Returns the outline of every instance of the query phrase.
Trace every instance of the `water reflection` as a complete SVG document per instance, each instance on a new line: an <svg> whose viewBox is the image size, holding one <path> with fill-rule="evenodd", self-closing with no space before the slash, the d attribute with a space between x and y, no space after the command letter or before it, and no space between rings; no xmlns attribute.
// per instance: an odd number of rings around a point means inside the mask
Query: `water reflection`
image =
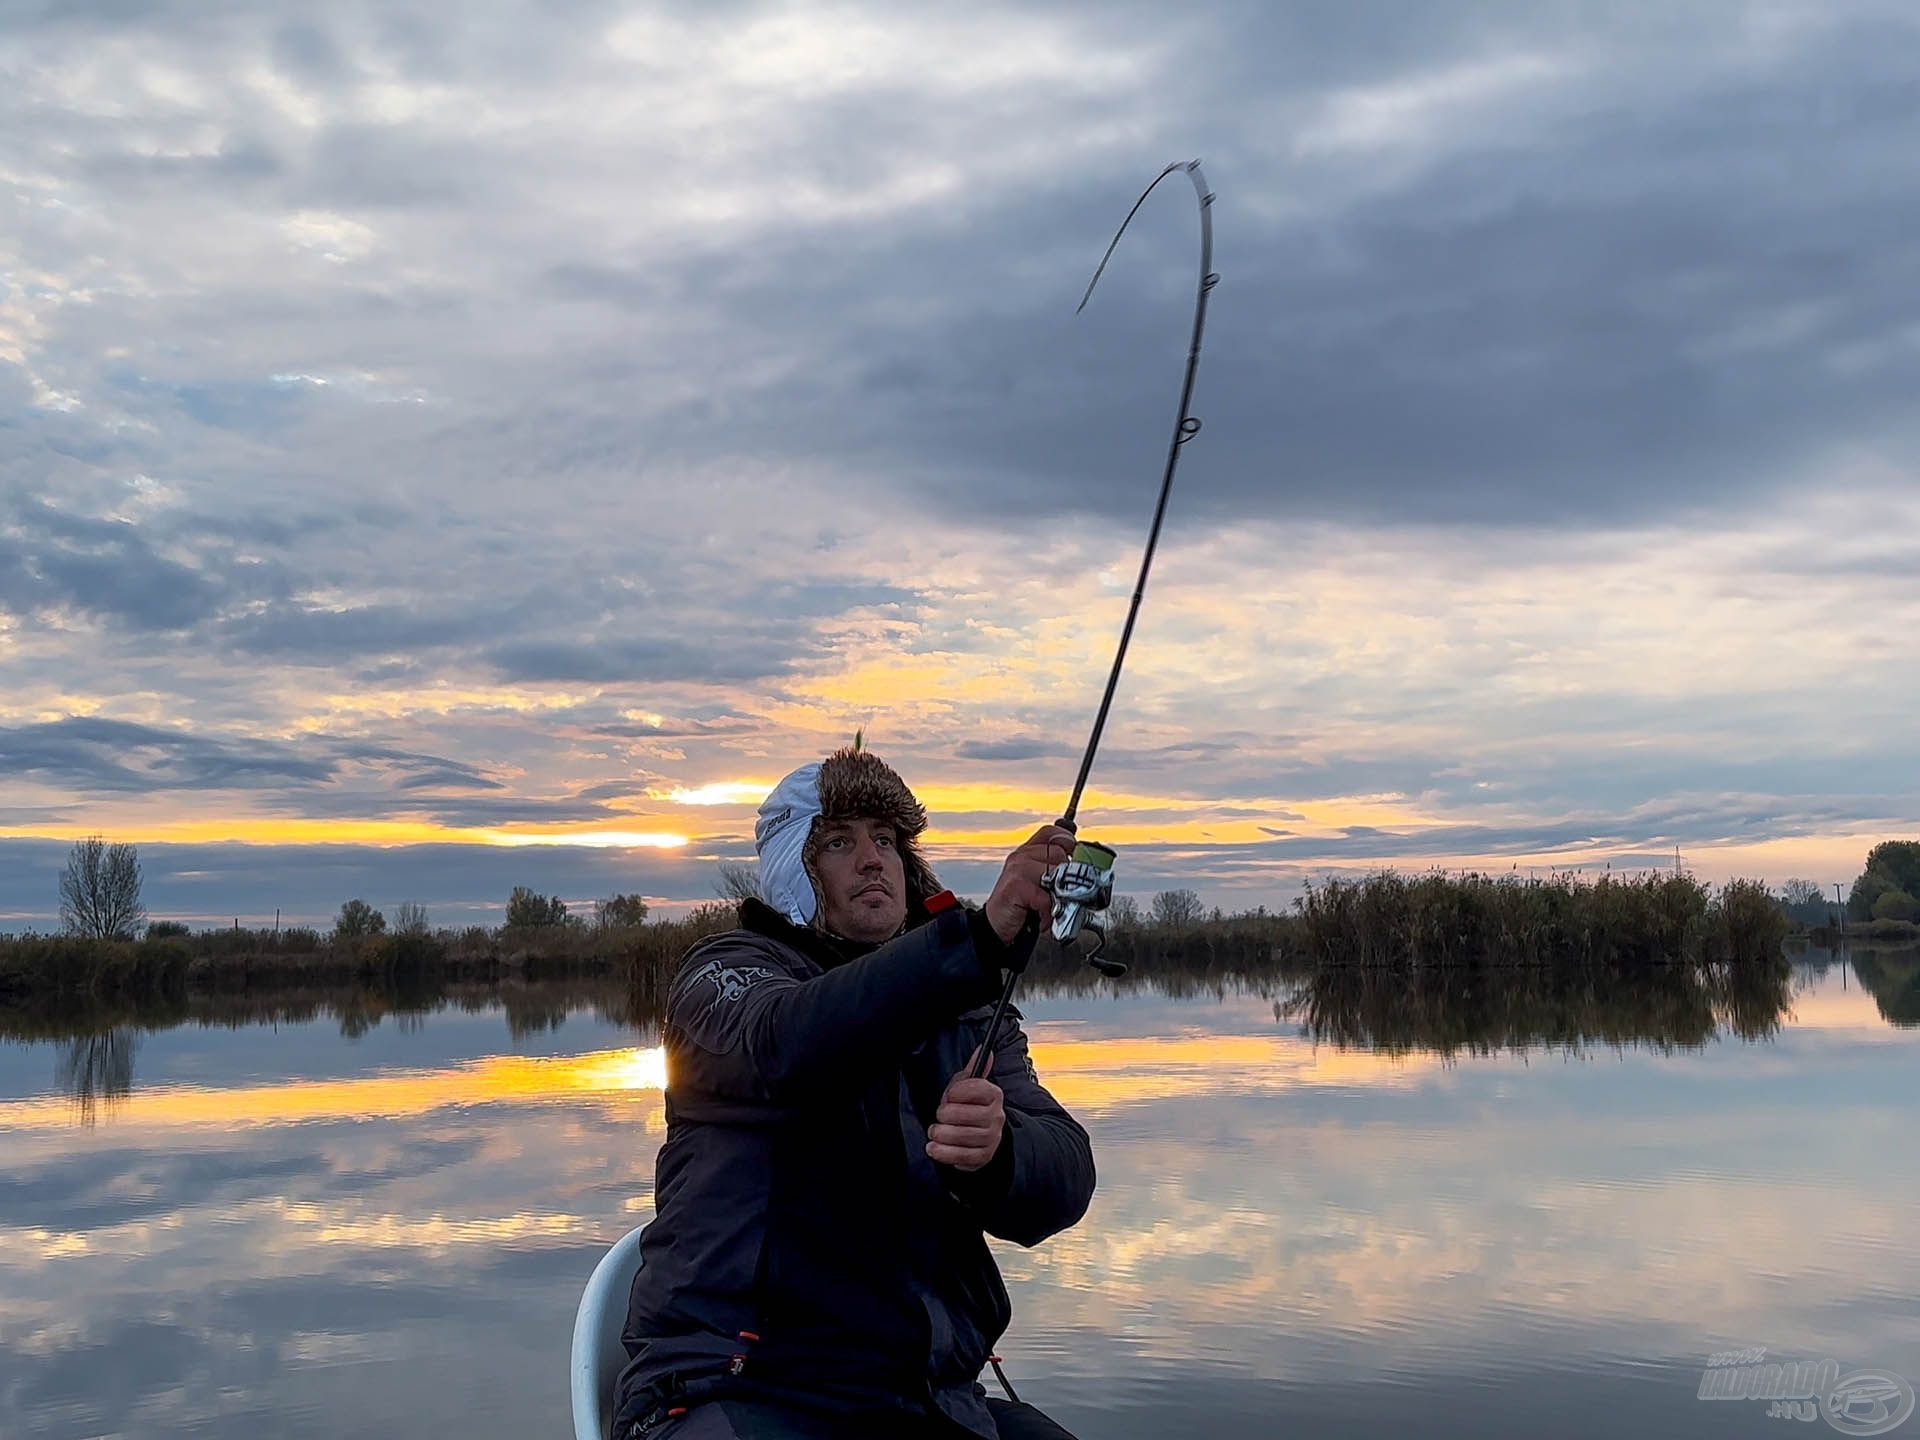
<svg viewBox="0 0 1920 1440"><path fill-rule="evenodd" d="M345 1041L358 1042L386 1027L401 1036L421 1034L431 1016L448 1014L500 1016L513 1043L554 1036L571 1016L583 1016L600 1025L647 1038L657 1035L657 1017L636 1005L631 989L616 981L553 980L530 984L479 984L294 988L257 992L191 992L127 1001L72 995L0 1006L0 1043L56 1042L55 1081L85 1124L114 1113L134 1090L136 1057L145 1036L178 1030L237 1030L259 1026L302 1026L331 1022Z"/></svg>
<svg viewBox="0 0 1920 1440"><path fill-rule="evenodd" d="M267 1079L251 1084L153 1086L133 1095L128 1074L110 1108L118 1125L145 1128L269 1126L375 1118L394 1119L422 1116L444 1108L512 1103L577 1103L603 1096L646 1133L658 1128L658 1096L665 1084L664 1050L655 1045L557 1057L485 1056L444 1068L384 1070L333 1079ZM72 1113L70 1106L48 1096L0 1102L0 1130L65 1128ZM68 1043L68 1048L103 1048L100 1043L129 1033L115 1031ZM655 1092L648 1112L631 1113L632 1092ZM63 1062L59 1083L73 1085ZM81 1104L80 1097L69 1089L67 1100Z"/></svg>
<svg viewBox="0 0 1920 1440"><path fill-rule="evenodd" d="M1312 1038L1396 1054L1427 1050L1443 1056L1525 1050L1536 1045L1577 1051L1592 1045L1643 1045L1661 1051L1699 1047L1724 1032L1749 1041L1769 1038L1778 1031L1793 1002L1793 974L1785 958L1771 964L1666 966L1623 973L1607 969L1529 967L1513 969L1324 967L1294 978L1274 1002L1275 1017L1299 1021Z"/></svg>
<svg viewBox="0 0 1920 1440"><path fill-rule="evenodd" d="M1894 950L1856 949L1850 956L1853 972L1874 996L1881 1015L1891 1024L1903 1027L1920 1026L1920 947Z"/></svg>
<svg viewBox="0 0 1920 1440"><path fill-rule="evenodd" d="M1909 1135L1920 1042L1888 1024L1880 994L1809 958L1795 973L1738 991L1707 979L1623 995L1573 984L1498 1007L1473 990L1412 997L1419 1025L1395 1023L1384 991L1274 975L1186 999L1070 986L1026 998L1039 1073L1093 1133L1101 1187L1085 1223L1035 1251L998 1247L1017 1311L1006 1346L1017 1386L1089 1440L1195 1434L1750 1435L1762 1413L1693 1398L1706 1352L1753 1344L1911 1374L1920 1351L1920 1253L1905 1238L1920 1165ZM567 1339L578 1290L607 1241L649 1213L663 1075L642 1010L581 988L539 994L304 1000L306 1019L260 1001L221 1000L144 1028L125 1015L87 1034L137 1036L139 1051L94 1051L95 1096L117 1075L145 1072L93 1130L76 1125L62 1059L77 1034L0 1048L0 1436L310 1436L453 1432L483 1440L565 1432ZM1714 1033L1766 1033L1765 1045L1699 1045Z"/></svg>
<svg viewBox="0 0 1920 1440"><path fill-rule="evenodd" d="M128 1026L119 1026L79 1036L63 1042L57 1066L58 1082L71 1100L84 1125L93 1125L103 1104L110 1112L132 1092L134 1056L141 1042L139 1032Z"/></svg>
<svg viewBox="0 0 1920 1440"><path fill-rule="evenodd" d="M1790 962L1615 969L1605 967L1431 968L1318 967L1239 957L1227 968L1200 957L1168 955L1139 966L1117 985L1074 965L1042 967L1024 993L1028 1005L1102 994L1177 999L1255 996L1268 1000L1276 1022L1297 1023L1313 1040L1400 1056L1426 1051L1445 1057L1543 1046L1576 1050L1592 1045L1696 1048L1722 1033L1753 1041L1774 1036L1791 1007L1794 985ZM658 1032L660 995L608 981L553 981L534 984L380 988L175 996L136 1006L69 1001L36 1009L0 1009L0 1040L60 1039L60 1085L88 1121L131 1094L139 1035L177 1028L301 1024L331 1019L347 1041L360 1041L386 1024L401 1034L419 1033L430 1016L445 1012L500 1014L515 1046L554 1036L574 1014L651 1040ZM1874 989L1888 1018L1911 1024L1920 1005L1920 968L1908 953L1862 957L1862 979Z"/></svg>

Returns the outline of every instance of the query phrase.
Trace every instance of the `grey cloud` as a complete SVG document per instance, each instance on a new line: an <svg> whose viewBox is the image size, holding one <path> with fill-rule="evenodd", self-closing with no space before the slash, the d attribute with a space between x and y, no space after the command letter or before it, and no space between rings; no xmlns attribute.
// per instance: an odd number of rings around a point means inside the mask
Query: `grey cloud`
<svg viewBox="0 0 1920 1440"><path fill-rule="evenodd" d="M1072 747L1066 743L1033 736L1014 736L1007 739L967 741L956 746L953 753L959 758L992 761L1023 761L1037 758L1066 756L1075 753Z"/></svg>
<svg viewBox="0 0 1920 1440"><path fill-rule="evenodd" d="M95 717L69 717L58 721L0 728L0 773L48 778L85 791L130 792L271 786L290 782L313 785L331 778L337 765L333 760L302 756L287 747L267 742L219 742L180 732Z"/></svg>
<svg viewBox="0 0 1920 1440"><path fill-rule="evenodd" d="M302 746L275 741L220 738L93 716L74 716L55 721L0 728L0 774L35 777L68 785L82 792L129 793L239 789L305 791L335 782L352 767L375 765L390 773L387 784L412 789L408 782L455 788L500 788L470 765L436 756L356 740L342 741L319 737ZM310 792L298 804L316 803Z"/></svg>
<svg viewBox="0 0 1920 1440"><path fill-rule="evenodd" d="M130 523L96 521L69 515L47 505L16 507L13 516L15 535L0 531L0 606L26 616L65 607L139 631L180 630L212 615L226 599L227 585L222 579L157 553L137 526Z"/></svg>
<svg viewBox="0 0 1920 1440"><path fill-rule="evenodd" d="M438 607L425 613L402 605L380 604L334 609L286 602L233 617L220 623L214 639L244 652L276 656L291 663L322 665L373 654L426 650L482 639L499 631L501 617L485 607L451 611Z"/></svg>
<svg viewBox="0 0 1920 1440"><path fill-rule="evenodd" d="M308 22L293 22L281 26L273 36L271 53L276 64L289 73L316 83L340 82L351 77L357 69L348 59L336 39L324 29Z"/></svg>
<svg viewBox="0 0 1920 1440"><path fill-rule="evenodd" d="M1885 183L1913 117L1897 46L1872 17L1838 25L1763 67L1680 67L1656 49L1670 36L1568 34L1598 61L1591 72L1515 101L1516 119L1489 136L1433 134L1436 152L1396 177L1396 157L1352 156L1387 177L1375 189L1329 199L1313 160L1276 161L1270 139L1224 130L1218 150L1222 272L1198 403L1210 427L1191 452L1178 506L1186 517L1348 515L1500 523L1622 518L1721 500L1747 504L1798 478L1798 467L1864 432L1909 452L1905 407L1920 361L1887 342L1915 319L1906 276L1920 251L1914 193ZM1109 212L1124 206L1129 178L1109 162L1047 196L1010 190L977 199L968 227L912 217L888 235L795 232L734 276L723 300L760 343L826 352L730 407L729 443L748 452L789 453L797 442L832 446L945 510L1146 512L1185 329L1177 278L1192 265L1188 197L1175 193L1081 323L1065 319L1083 265L1066 263L1077 231L1090 263L1098 248L1097 191ZM1260 21L1252 19L1208 85L1268 101L1304 127L1316 90L1274 90ZM568 286L637 305L669 282L655 263L567 270ZM1551 40L1535 20L1456 25L1496 59L1504 40ZM711 444L709 416L686 411L654 432L673 450ZM1314 57L1381 83L1398 77L1371 52ZM1853 96L1843 120L1810 127L1842 74ZM1298 194L1307 215L1281 223L1263 218L1261 200ZM1058 313L1035 280L1035 253L1057 263ZM1844 130L1856 163L1828 166L1837 131ZM890 286L923 302L910 309L873 303ZM1682 23L1710 43L1716 25L1695 10Z"/></svg>
<svg viewBox="0 0 1920 1440"><path fill-rule="evenodd" d="M518 823L543 823L612 819L622 814L607 805L574 797L549 799L505 796L500 798L480 797L437 798L428 803L431 818L443 825L484 827ZM372 804L362 803L359 813L378 813L379 803L375 798Z"/></svg>
<svg viewBox="0 0 1920 1440"><path fill-rule="evenodd" d="M589 726L587 733L598 736L641 739L686 739L745 735L759 732L766 727L766 721L722 706L710 706L676 716L662 716L658 725L641 720L597 723Z"/></svg>
<svg viewBox="0 0 1920 1440"><path fill-rule="evenodd" d="M580 800L595 801L631 798L645 794L645 786L624 780L599 784L587 787L578 791L575 798Z"/></svg>
<svg viewBox="0 0 1920 1440"><path fill-rule="evenodd" d="M122 187L143 182L159 186L176 186L202 180L238 182L251 184L281 176L286 168L281 155L257 139L243 139L226 144L214 154L181 156L140 154L122 151L97 155L85 166L90 176L107 184Z"/></svg>
<svg viewBox="0 0 1920 1440"><path fill-rule="evenodd" d="M1700 846L1817 832L1843 816L1849 807L1833 802L1778 803L1756 809L1717 799L1643 807L1626 813L1572 817L1561 821L1520 825L1448 824L1403 831L1367 826L1347 826L1335 837L1281 836L1248 848L1221 847L1220 856L1267 857L1331 862L1408 857L1469 855L1506 856L1577 850L1593 850L1596 861L1618 856L1622 862L1643 857L1650 842Z"/></svg>
<svg viewBox="0 0 1920 1440"><path fill-rule="evenodd" d="M499 791L507 789L503 783L477 774L463 767L459 768L442 766L403 777L396 782L396 788L402 791L418 789L473 789Z"/></svg>

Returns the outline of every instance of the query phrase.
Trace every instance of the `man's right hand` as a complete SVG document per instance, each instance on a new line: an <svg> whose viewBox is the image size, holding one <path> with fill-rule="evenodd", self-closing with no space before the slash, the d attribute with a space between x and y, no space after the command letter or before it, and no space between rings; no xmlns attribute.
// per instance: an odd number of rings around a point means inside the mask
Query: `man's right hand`
<svg viewBox="0 0 1920 1440"><path fill-rule="evenodd" d="M1013 944L1029 914L1035 915L1043 926L1050 922L1052 899L1039 883L1047 870L1069 858L1075 841L1073 832L1056 825L1045 825L1010 855L983 909L987 920L1004 944Z"/></svg>

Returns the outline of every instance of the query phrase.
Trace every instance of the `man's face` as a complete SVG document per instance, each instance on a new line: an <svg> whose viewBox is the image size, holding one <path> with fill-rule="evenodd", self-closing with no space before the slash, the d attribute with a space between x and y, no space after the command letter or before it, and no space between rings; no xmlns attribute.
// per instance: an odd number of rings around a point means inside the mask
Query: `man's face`
<svg viewBox="0 0 1920 1440"><path fill-rule="evenodd" d="M907 906L903 864L894 827L883 820L856 819L823 823L815 869L822 897L821 928L848 940L876 943L890 939L905 922Z"/></svg>

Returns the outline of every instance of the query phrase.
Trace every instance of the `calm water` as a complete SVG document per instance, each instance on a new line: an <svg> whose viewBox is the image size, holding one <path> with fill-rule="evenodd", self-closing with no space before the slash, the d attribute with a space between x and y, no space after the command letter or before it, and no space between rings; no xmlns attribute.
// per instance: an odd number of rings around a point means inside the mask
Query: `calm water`
<svg viewBox="0 0 1920 1440"><path fill-rule="evenodd" d="M1756 1021L1752 998L1701 1018L1683 997L1626 997L1598 1024L1592 995L1489 1017L1485 996L1407 1002L1415 1020L1339 990L1264 996L1069 995L1029 1005L1039 1072L1092 1132L1102 1179L1082 1226L1033 1252L999 1246L1017 1314L1003 1351L1019 1389L1086 1439L1186 1435L1748 1435L1771 1432L1764 1402L1702 1402L1695 1394L1708 1353L1744 1346L1920 1378L1920 1249L1917 1244L1920 964L1911 957L1796 967ZM393 1014L377 1003L290 1010L266 1024L231 1009L159 1028L116 1028L0 1045L0 1436L559 1436L567 1432L566 1355L577 1292L606 1244L647 1215L661 1119L659 1052L584 991L550 991Z"/></svg>

